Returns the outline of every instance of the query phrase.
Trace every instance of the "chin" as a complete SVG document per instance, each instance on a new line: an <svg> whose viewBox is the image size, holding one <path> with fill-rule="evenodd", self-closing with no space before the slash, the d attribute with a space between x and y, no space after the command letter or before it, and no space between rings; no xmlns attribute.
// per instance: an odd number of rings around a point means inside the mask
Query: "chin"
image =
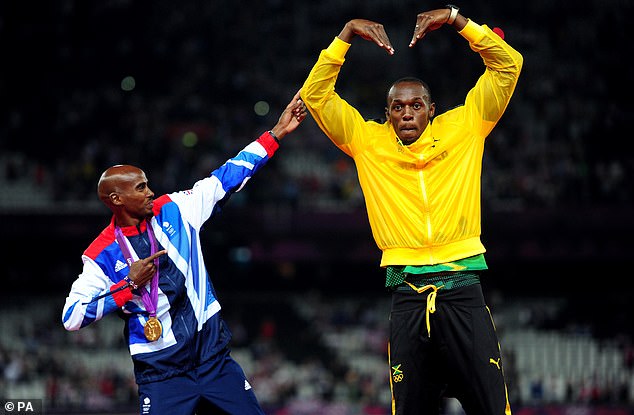
<svg viewBox="0 0 634 415"><path fill-rule="evenodd" d="M408 145L416 141L419 137L420 136L406 136L408 135L399 137L402 143Z"/></svg>

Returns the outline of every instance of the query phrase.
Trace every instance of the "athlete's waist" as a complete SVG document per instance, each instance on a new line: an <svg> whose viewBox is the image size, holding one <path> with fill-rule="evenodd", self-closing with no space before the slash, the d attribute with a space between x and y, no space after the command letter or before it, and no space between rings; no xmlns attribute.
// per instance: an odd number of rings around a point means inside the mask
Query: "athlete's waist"
<svg viewBox="0 0 634 415"><path fill-rule="evenodd" d="M403 282L397 285L388 288L393 291L406 292L413 292L418 288L433 285L438 289L445 291L464 287L480 283L480 275L478 271L442 271L433 273L419 274L406 274Z"/></svg>
<svg viewBox="0 0 634 415"><path fill-rule="evenodd" d="M438 245L411 247L390 247L384 248L380 265L383 267L392 265L396 266L407 265L430 265L450 262L483 253L486 251L478 235L470 238Z"/></svg>

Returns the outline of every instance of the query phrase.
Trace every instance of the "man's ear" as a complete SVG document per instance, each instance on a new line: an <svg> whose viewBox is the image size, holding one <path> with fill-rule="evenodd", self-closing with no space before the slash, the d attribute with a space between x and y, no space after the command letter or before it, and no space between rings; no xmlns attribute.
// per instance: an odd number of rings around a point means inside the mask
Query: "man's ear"
<svg viewBox="0 0 634 415"><path fill-rule="evenodd" d="M431 103L429 111L429 118L432 118L434 116L435 112L435 103Z"/></svg>
<svg viewBox="0 0 634 415"><path fill-rule="evenodd" d="M385 114L387 122L390 123L389 111L388 107L385 107Z"/></svg>
<svg viewBox="0 0 634 415"><path fill-rule="evenodd" d="M108 197L112 205L121 205L122 203L117 192L111 192Z"/></svg>

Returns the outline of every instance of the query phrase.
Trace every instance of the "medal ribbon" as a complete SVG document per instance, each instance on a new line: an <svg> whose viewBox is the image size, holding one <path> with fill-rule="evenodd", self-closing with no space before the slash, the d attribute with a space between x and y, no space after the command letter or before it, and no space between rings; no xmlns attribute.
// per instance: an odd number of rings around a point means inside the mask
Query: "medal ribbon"
<svg viewBox="0 0 634 415"><path fill-rule="evenodd" d="M157 312L158 296L159 264L159 259L155 257L154 262L156 270L150 284L150 293L145 287L140 287L143 304L151 317L155 317ZM129 266L134 262L130 251L119 226L115 226L115 236L122 252ZM157 242L150 221L146 219L146 226L148 235L150 242L151 252L150 256L157 252Z"/></svg>

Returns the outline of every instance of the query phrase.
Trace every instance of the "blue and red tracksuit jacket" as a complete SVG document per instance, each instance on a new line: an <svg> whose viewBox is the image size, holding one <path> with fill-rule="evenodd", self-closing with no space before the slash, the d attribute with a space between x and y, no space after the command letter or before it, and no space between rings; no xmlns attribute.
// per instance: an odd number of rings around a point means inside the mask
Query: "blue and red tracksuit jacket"
<svg viewBox="0 0 634 415"><path fill-rule="evenodd" d="M144 337L143 327L148 315L138 291L135 295L130 289L116 290L127 283L123 280L130 270L115 238L114 218L82 254L83 270L73 284L64 306L62 317L64 327L68 330L78 330L102 318L109 313L116 312L125 320L125 335L133 362L136 380L139 384L162 380L185 372L212 358L218 351L228 346L232 334L219 314L221 307L206 269L199 234L202 226L210 217L219 212L232 193L239 191L255 172L266 163L278 148L278 144L268 133L264 133L207 177L195 183L191 189L160 196L154 201L153 216L150 221L160 249L167 249L167 254L160 257L157 315L163 326L162 336L152 343ZM134 261L151 255L145 221L138 227L122 227L125 242L129 244Z"/></svg>

